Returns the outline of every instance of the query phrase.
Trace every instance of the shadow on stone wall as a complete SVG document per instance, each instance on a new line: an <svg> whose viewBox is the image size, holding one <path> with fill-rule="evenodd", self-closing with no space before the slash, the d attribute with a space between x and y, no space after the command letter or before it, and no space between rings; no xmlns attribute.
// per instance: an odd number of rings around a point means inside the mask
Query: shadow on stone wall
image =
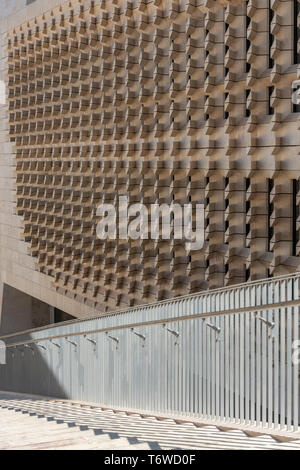
<svg viewBox="0 0 300 470"><path fill-rule="evenodd" d="M70 398L69 394L65 391L59 378L62 376L63 354L49 342L43 349L38 344L32 344L28 347L23 346L7 347L6 354L6 365L0 365L0 391L6 391L30 394L64 398ZM19 337L10 337L7 345L19 341ZM49 354L49 348L51 348L51 353Z"/></svg>
<svg viewBox="0 0 300 470"><path fill-rule="evenodd" d="M34 344L26 346L6 347L6 365L0 364L0 390L64 398L68 398L68 395L63 388L60 381L61 372L63 361L63 356L58 347L47 341L46 346ZM16 343L31 339L30 333L21 333L25 331L72 319L73 317L42 302L14 288L4 284L2 288L2 305L0 319L0 338L7 345ZM5 335L14 335L8 337ZM51 347L51 355L49 349Z"/></svg>

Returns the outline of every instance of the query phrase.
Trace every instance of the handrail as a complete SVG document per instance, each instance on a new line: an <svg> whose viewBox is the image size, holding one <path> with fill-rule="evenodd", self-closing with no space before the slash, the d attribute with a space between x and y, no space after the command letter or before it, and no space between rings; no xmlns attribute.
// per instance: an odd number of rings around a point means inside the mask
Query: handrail
<svg viewBox="0 0 300 470"><path fill-rule="evenodd" d="M0 339L10 338L13 337L54 328L86 322L88 321L106 318L132 312L141 309L148 309L155 307L159 307L166 304L179 302L183 300L193 299L197 297L202 298L218 293L228 292L236 290L240 288L246 288L264 284L270 284L282 280L300 278L300 271L296 271L295 273L270 278L266 278L245 283L235 284L231 286L228 286L191 294L189 294L146 304L136 305L132 307L108 312L85 318L78 318L58 323L46 325L42 327L38 328L25 330L1 336ZM262 305L262 310L269 304ZM211 315L216 312L211 312L206 315ZM228 311L224 311L223 313L228 313ZM251 307L246 310L250 311ZM276 303L275 305L280 305Z"/></svg>
<svg viewBox="0 0 300 470"><path fill-rule="evenodd" d="M300 299L297 301L282 302L274 304L268 304L263 306L247 307L235 310L234 311L230 310L200 314L183 315L176 317L170 317L157 320L153 320L109 327L75 332L65 333L58 335L50 336L43 338L38 338L14 343L6 344L6 348L16 347L18 346L39 343L43 341L48 341L52 342L53 340L62 338L67 339L70 337L80 336L84 336L88 334L105 333L112 331L136 328L146 326L162 324L163 325L169 323L200 318L215 317L223 315L250 313L254 312L256 313L271 309L290 308L300 306Z"/></svg>

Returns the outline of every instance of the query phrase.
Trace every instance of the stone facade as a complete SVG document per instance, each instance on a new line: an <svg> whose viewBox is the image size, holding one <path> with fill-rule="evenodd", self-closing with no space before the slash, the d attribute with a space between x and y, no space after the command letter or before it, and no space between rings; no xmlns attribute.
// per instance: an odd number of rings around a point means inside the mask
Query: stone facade
<svg viewBox="0 0 300 470"><path fill-rule="evenodd" d="M292 104L292 84L299 76L298 33L295 21L300 8L298 1L260 0L217 2L212 0L160 1L37 1L26 7L19 1L1 25L1 72L8 89L7 106L1 108L1 280L74 316L80 317L204 290L297 271L299 263L298 183L300 164L299 106ZM205 247L198 251L187 251L184 240L100 241L95 234L97 205L104 202L117 203L119 195L128 195L130 203L205 203Z"/></svg>

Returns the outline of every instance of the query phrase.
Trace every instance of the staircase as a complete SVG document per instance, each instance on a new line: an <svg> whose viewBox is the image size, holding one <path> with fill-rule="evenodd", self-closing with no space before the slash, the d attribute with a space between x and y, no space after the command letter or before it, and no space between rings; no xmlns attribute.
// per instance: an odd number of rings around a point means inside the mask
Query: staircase
<svg viewBox="0 0 300 470"><path fill-rule="evenodd" d="M289 442L281 442L269 435L257 432L250 435L246 431L238 430L227 430L211 425L196 425L192 423L184 423L180 424L171 419L158 419L154 417L143 417L138 414L129 414L65 401L29 398L21 395L15 396L0 392L0 450L90 450L94 449L113 450L146 450L195 449L224 450L228 449L245 450L275 450L300 450L300 439Z"/></svg>

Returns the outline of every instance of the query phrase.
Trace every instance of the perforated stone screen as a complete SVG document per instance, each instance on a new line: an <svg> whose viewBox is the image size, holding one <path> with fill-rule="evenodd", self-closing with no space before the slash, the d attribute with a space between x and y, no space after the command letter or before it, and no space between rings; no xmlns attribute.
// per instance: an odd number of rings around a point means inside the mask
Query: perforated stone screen
<svg viewBox="0 0 300 470"><path fill-rule="evenodd" d="M292 2L274 2L271 20L267 0L227 3L224 7L213 1L164 1L146 2L134 1L71 1L11 31L8 40L9 133L16 150L16 193L17 213L23 217L25 237L38 270L53 278L53 284L58 291L102 311L174 296L296 270L299 262L294 208L298 205L296 181L299 175L299 116L291 111L291 83L298 75L292 63ZM96 236L96 207L103 202L117 203L119 195L128 195L130 203L206 203L206 241L203 250L187 251L184 240L100 241ZM270 33L274 40L272 47L268 48Z"/></svg>

